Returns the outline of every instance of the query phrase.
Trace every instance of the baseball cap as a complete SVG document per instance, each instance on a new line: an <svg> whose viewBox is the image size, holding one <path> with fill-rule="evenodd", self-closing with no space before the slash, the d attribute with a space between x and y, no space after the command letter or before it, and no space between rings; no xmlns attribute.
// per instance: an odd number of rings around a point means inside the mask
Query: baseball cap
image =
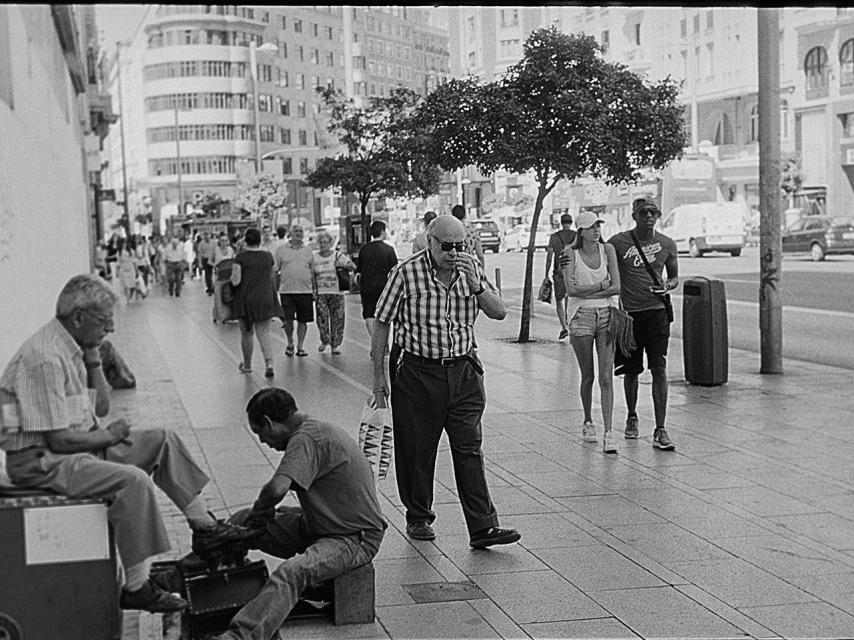
<svg viewBox="0 0 854 640"><path fill-rule="evenodd" d="M591 227L597 223L604 223L604 221L591 211L581 211L576 220L576 229L585 229Z"/></svg>

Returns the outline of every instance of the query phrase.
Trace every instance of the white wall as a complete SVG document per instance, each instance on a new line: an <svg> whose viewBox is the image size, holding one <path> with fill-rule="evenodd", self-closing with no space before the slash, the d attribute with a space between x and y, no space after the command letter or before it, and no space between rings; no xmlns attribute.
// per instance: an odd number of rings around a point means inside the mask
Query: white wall
<svg viewBox="0 0 854 640"><path fill-rule="evenodd" d="M90 253L87 215L87 199L83 163L83 142L77 98L74 94L47 5L13 5L6 5L7 25L0 19L0 29L8 29L9 49L5 52L0 49L0 65L8 65L12 75L12 105L0 98L0 301L0 367L4 366L22 341L53 316L56 298L61 288L73 274L90 271Z"/></svg>

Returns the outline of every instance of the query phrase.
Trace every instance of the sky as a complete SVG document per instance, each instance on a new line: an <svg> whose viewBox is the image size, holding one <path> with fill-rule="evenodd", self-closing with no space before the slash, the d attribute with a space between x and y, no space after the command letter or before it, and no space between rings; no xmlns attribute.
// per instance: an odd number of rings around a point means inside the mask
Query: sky
<svg viewBox="0 0 854 640"><path fill-rule="evenodd" d="M145 12L146 6L141 4L95 4L96 22L100 35L99 43L106 54L112 54L115 50L115 41L132 38Z"/></svg>

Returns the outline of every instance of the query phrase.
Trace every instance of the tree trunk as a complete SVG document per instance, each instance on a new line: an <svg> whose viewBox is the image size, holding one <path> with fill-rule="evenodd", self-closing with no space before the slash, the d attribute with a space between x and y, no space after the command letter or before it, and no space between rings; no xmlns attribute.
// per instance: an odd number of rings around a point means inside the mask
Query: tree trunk
<svg viewBox="0 0 854 640"><path fill-rule="evenodd" d="M536 249L535 244L535 238L544 199L548 192L541 184L538 191L532 218L527 252L525 276L523 288L523 297L520 330L518 338L518 343L524 343L529 341L530 337L530 328L532 293L532 277L534 253Z"/></svg>
<svg viewBox="0 0 854 640"><path fill-rule="evenodd" d="M360 197L360 205L361 209L360 214L360 221L362 229L363 241L363 245L370 241L370 227L371 221L368 216L367 209L369 201L369 196L365 198Z"/></svg>

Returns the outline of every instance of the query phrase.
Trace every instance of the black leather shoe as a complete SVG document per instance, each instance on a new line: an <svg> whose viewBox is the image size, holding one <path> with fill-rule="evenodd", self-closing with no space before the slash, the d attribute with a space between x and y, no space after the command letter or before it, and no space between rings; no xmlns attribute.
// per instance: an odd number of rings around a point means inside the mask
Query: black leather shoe
<svg viewBox="0 0 854 640"><path fill-rule="evenodd" d="M479 549L494 545L515 543L521 539L521 535L518 531L511 529L504 529L496 527L482 530L472 535L470 539L470 545L472 548Z"/></svg>
<svg viewBox="0 0 854 640"><path fill-rule="evenodd" d="M161 613L181 611L187 608L189 602L178 596L164 591L148 580L143 587L135 591L122 590L120 597L120 608L127 610L142 610L154 613Z"/></svg>
<svg viewBox="0 0 854 640"><path fill-rule="evenodd" d="M192 550L195 554L203 556L217 550L224 549L235 543L244 543L251 544L252 540L258 536L259 531L218 519L213 525L194 528L192 535Z"/></svg>
<svg viewBox="0 0 854 640"><path fill-rule="evenodd" d="M431 540L435 539L435 533L430 524L424 521L415 521L407 524L406 529L408 536L417 540Z"/></svg>

